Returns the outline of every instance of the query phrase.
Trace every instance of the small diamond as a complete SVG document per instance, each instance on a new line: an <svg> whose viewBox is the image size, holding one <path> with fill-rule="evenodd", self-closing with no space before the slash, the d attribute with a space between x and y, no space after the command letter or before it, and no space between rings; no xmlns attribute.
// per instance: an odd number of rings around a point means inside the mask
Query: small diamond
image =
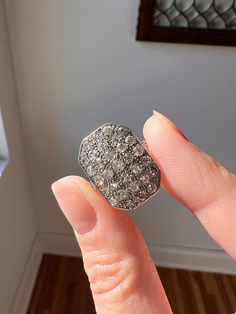
<svg viewBox="0 0 236 314"><path fill-rule="evenodd" d="M111 136L113 132L113 130L112 126L108 125L104 126L104 127L102 131L105 136Z"/></svg>
<svg viewBox="0 0 236 314"><path fill-rule="evenodd" d="M120 201L124 201L125 200L129 198L127 197L129 197L127 192L124 190L120 190L119 193L119 199Z"/></svg>
<svg viewBox="0 0 236 314"><path fill-rule="evenodd" d="M93 142L94 144L96 142L98 137L98 133L97 132L93 132L95 133L91 134L89 140Z"/></svg>
<svg viewBox="0 0 236 314"><path fill-rule="evenodd" d="M121 160L117 159L112 162L112 166L115 172L121 172L125 167L125 163Z"/></svg>
<svg viewBox="0 0 236 314"><path fill-rule="evenodd" d="M122 181L125 185L129 184L132 180L132 177L128 174L122 174Z"/></svg>
<svg viewBox="0 0 236 314"><path fill-rule="evenodd" d="M104 151L107 147L106 143L102 141L99 141L97 144L97 146L100 151Z"/></svg>
<svg viewBox="0 0 236 314"><path fill-rule="evenodd" d="M102 188L102 192L105 197L109 197L110 193L110 189L106 186L107 187Z"/></svg>
<svg viewBox="0 0 236 314"><path fill-rule="evenodd" d="M140 187L139 188L139 184L136 182L132 181L131 183L130 181L129 187L130 191L134 192L138 192Z"/></svg>
<svg viewBox="0 0 236 314"><path fill-rule="evenodd" d="M121 134L126 135L130 134L130 130L128 128L121 126L119 127L118 128L118 133L123 133Z"/></svg>
<svg viewBox="0 0 236 314"><path fill-rule="evenodd" d="M80 156L85 155L86 155L87 151L86 147L83 145L82 144L80 151Z"/></svg>
<svg viewBox="0 0 236 314"><path fill-rule="evenodd" d="M101 129L97 131L95 136L94 141L96 138L96 143L97 143L104 140L104 137L103 130Z"/></svg>
<svg viewBox="0 0 236 314"><path fill-rule="evenodd" d="M145 151L143 146L140 144L139 145L135 145L137 146L133 149L133 153L135 157L137 157L141 156L144 152Z"/></svg>
<svg viewBox="0 0 236 314"><path fill-rule="evenodd" d="M96 158L96 163L99 164L102 162L102 158L100 156Z"/></svg>
<svg viewBox="0 0 236 314"><path fill-rule="evenodd" d="M149 168L150 173L151 177L155 179L157 177L159 177L159 170L156 169L158 168L154 168L153 166Z"/></svg>
<svg viewBox="0 0 236 314"><path fill-rule="evenodd" d="M114 136L116 136L116 139L120 142L124 142L125 136L123 133L118 133Z"/></svg>
<svg viewBox="0 0 236 314"><path fill-rule="evenodd" d="M104 170L105 165L101 162L98 164L96 164L96 168L101 174Z"/></svg>
<svg viewBox="0 0 236 314"><path fill-rule="evenodd" d="M117 182L113 182L112 181L111 186L113 189L117 189L119 185Z"/></svg>
<svg viewBox="0 0 236 314"><path fill-rule="evenodd" d="M119 144L118 142L117 149L118 151L122 153L126 151L127 147L128 146L124 143L120 142Z"/></svg>
<svg viewBox="0 0 236 314"><path fill-rule="evenodd" d="M98 152L93 150L89 152L88 156L91 161L95 161L99 156Z"/></svg>
<svg viewBox="0 0 236 314"><path fill-rule="evenodd" d="M132 161L134 156L133 155L131 152L127 152L124 156L124 161L128 164L130 164Z"/></svg>
<svg viewBox="0 0 236 314"><path fill-rule="evenodd" d="M127 209L131 210L135 208L135 204L131 199L127 199L125 202L125 207L126 205Z"/></svg>
<svg viewBox="0 0 236 314"><path fill-rule="evenodd" d="M152 183L148 185L147 189L148 193L153 194L157 191L157 187L156 184Z"/></svg>
<svg viewBox="0 0 236 314"><path fill-rule="evenodd" d="M112 179L112 178L114 174L112 170L110 169L106 169L103 174L106 179Z"/></svg>
<svg viewBox="0 0 236 314"><path fill-rule="evenodd" d="M148 163L149 164L153 162L150 156L146 155L145 155L141 157L141 162Z"/></svg>
<svg viewBox="0 0 236 314"><path fill-rule="evenodd" d="M138 199L142 201L146 199L146 194L144 192L140 191L136 194L136 195Z"/></svg>
<svg viewBox="0 0 236 314"><path fill-rule="evenodd" d="M138 173L139 175L142 170L141 166L137 163L135 163L132 167L132 172L137 175Z"/></svg>
<svg viewBox="0 0 236 314"><path fill-rule="evenodd" d="M89 140L85 140L84 144L83 142L83 147L87 152L93 149L94 143L91 139L87 139Z"/></svg>
<svg viewBox="0 0 236 314"><path fill-rule="evenodd" d="M137 143L137 140L132 136L130 135L126 137L125 142L130 145L133 145Z"/></svg>
<svg viewBox="0 0 236 314"><path fill-rule="evenodd" d="M82 164L82 165L86 166L89 162L89 160L86 154L84 154L80 156L80 161Z"/></svg>
<svg viewBox="0 0 236 314"><path fill-rule="evenodd" d="M93 165L89 165L86 169L87 172L89 176L93 176L97 173L96 169Z"/></svg>
<svg viewBox="0 0 236 314"><path fill-rule="evenodd" d="M145 184L149 183L151 178L150 177L148 174L143 174L140 178L141 181Z"/></svg>
<svg viewBox="0 0 236 314"><path fill-rule="evenodd" d="M113 206L117 206L118 202L117 201L114 197L110 197L108 200L111 205Z"/></svg>
<svg viewBox="0 0 236 314"><path fill-rule="evenodd" d="M118 143L118 139L116 138L112 138L114 139L111 139L110 143L113 148L117 148Z"/></svg>
<svg viewBox="0 0 236 314"><path fill-rule="evenodd" d="M107 161L111 161L116 157L116 153L112 151L108 150L104 153L104 157Z"/></svg>
<svg viewBox="0 0 236 314"><path fill-rule="evenodd" d="M83 143L81 146L80 155L88 154L87 153L88 151L87 146L87 142L88 141L84 142Z"/></svg>
<svg viewBox="0 0 236 314"><path fill-rule="evenodd" d="M104 178L100 175L98 175L93 178L93 179L96 184L99 188L102 188L106 186L106 182Z"/></svg>

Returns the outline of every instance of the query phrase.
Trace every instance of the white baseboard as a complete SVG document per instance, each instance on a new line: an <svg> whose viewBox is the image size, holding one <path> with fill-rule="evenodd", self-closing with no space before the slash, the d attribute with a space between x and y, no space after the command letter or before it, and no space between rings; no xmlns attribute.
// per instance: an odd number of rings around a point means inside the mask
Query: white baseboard
<svg viewBox="0 0 236 314"><path fill-rule="evenodd" d="M199 248L182 247L176 246L154 245L149 244L149 249L152 257L156 265L163 267L202 271L226 274L236 274L236 262L223 251L219 250Z"/></svg>
<svg viewBox="0 0 236 314"><path fill-rule="evenodd" d="M156 245L150 244L149 245L150 252L156 265L164 267L203 271L230 274L236 274L236 262L231 259L227 254L219 250L195 248L191 248L179 246ZM48 253L71 256L81 257L81 252L73 234L40 233L40 242L44 253Z"/></svg>
<svg viewBox="0 0 236 314"><path fill-rule="evenodd" d="M37 234L32 244L26 264L23 271L22 278L18 286L13 303L10 310L10 314L25 314L27 311L33 289L38 272L42 257L42 253L41 244L40 245L38 234Z"/></svg>
<svg viewBox="0 0 236 314"><path fill-rule="evenodd" d="M82 254L74 235L70 234L50 233L46 233L41 232L39 235L40 239L40 243L42 248L43 253L44 253L69 256L80 257L82 256Z"/></svg>

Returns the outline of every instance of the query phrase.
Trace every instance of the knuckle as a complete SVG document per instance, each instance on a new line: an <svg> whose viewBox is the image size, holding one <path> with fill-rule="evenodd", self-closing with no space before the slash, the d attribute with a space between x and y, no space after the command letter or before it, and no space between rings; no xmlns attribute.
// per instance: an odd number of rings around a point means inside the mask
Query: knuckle
<svg viewBox="0 0 236 314"><path fill-rule="evenodd" d="M136 259L132 256L128 256L118 252L108 252L100 251L98 252L92 252L85 266L89 279L91 288L93 295L97 298L101 298L104 302L104 298L107 298L107 301L118 302L123 302L128 299L132 295L136 288L139 282L139 277L138 264Z"/></svg>

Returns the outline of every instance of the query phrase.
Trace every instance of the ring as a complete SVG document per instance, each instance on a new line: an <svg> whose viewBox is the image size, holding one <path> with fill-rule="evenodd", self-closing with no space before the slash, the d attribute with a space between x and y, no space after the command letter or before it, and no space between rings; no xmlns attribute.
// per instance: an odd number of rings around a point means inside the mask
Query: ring
<svg viewBox="0 0 236 314"><path fill-rule="evenodd" d="M146 149L146 145L141 143L137 137L132 133L130 129L121 125L110 123L106 123L98 128L89 135L84 138L80 146L78 159L79 163L89 179L93 187L101 192L111 206L125 210L133 210L145 202L157 193L160 187L160 181L161 175L160 170L151 157Z"/></svg>

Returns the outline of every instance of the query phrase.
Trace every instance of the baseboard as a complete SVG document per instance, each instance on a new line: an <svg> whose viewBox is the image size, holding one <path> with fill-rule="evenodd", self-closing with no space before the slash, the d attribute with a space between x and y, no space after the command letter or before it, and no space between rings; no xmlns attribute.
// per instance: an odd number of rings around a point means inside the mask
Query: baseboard
<svg viewBox="0 0 236 314"><path fill-rule="evenodd" d="M52 233L45 232L41 232L39 236L42 249L43 253L44 253L69 256L80 257L82 256L82 254L79 247L74 235L70 234Z"/></svg>
<svg viewBox="0 0 236 314"><path fill-rule="evenodd" d="M9 313L12 314L25 314L27 311L33 289L38 272L42 257L42 252L41 245L39 241L39 235L37 234L32 244L26 264L23 271L22 277L17 289L14 300Z"/></svg>
<svg viewBox="0 0 236 314"><path fill-rule="evenodd" d="M152 257L156 265L164 267L176 268L183 269L204 271L228 274L236 274L236 263L227 254L222 251L218 250L199 248L193 248L178 246L158 245L148 244ZM69 234L44 233L40 233L40 242L44 253L48 253L71 256L81 256L81 252L73 235Z"/></svg>
<svg viewBox="0 0 236 314"><path fill-rule="evenodd" d="M223 251L219 250L212 249L198 248L194 248L178 246L156 245L151 245L150 243L149 248L150 252L155 264L161 267L165 267L183 269L209 272L227 274L236 274L236 262Z"/></svg>

